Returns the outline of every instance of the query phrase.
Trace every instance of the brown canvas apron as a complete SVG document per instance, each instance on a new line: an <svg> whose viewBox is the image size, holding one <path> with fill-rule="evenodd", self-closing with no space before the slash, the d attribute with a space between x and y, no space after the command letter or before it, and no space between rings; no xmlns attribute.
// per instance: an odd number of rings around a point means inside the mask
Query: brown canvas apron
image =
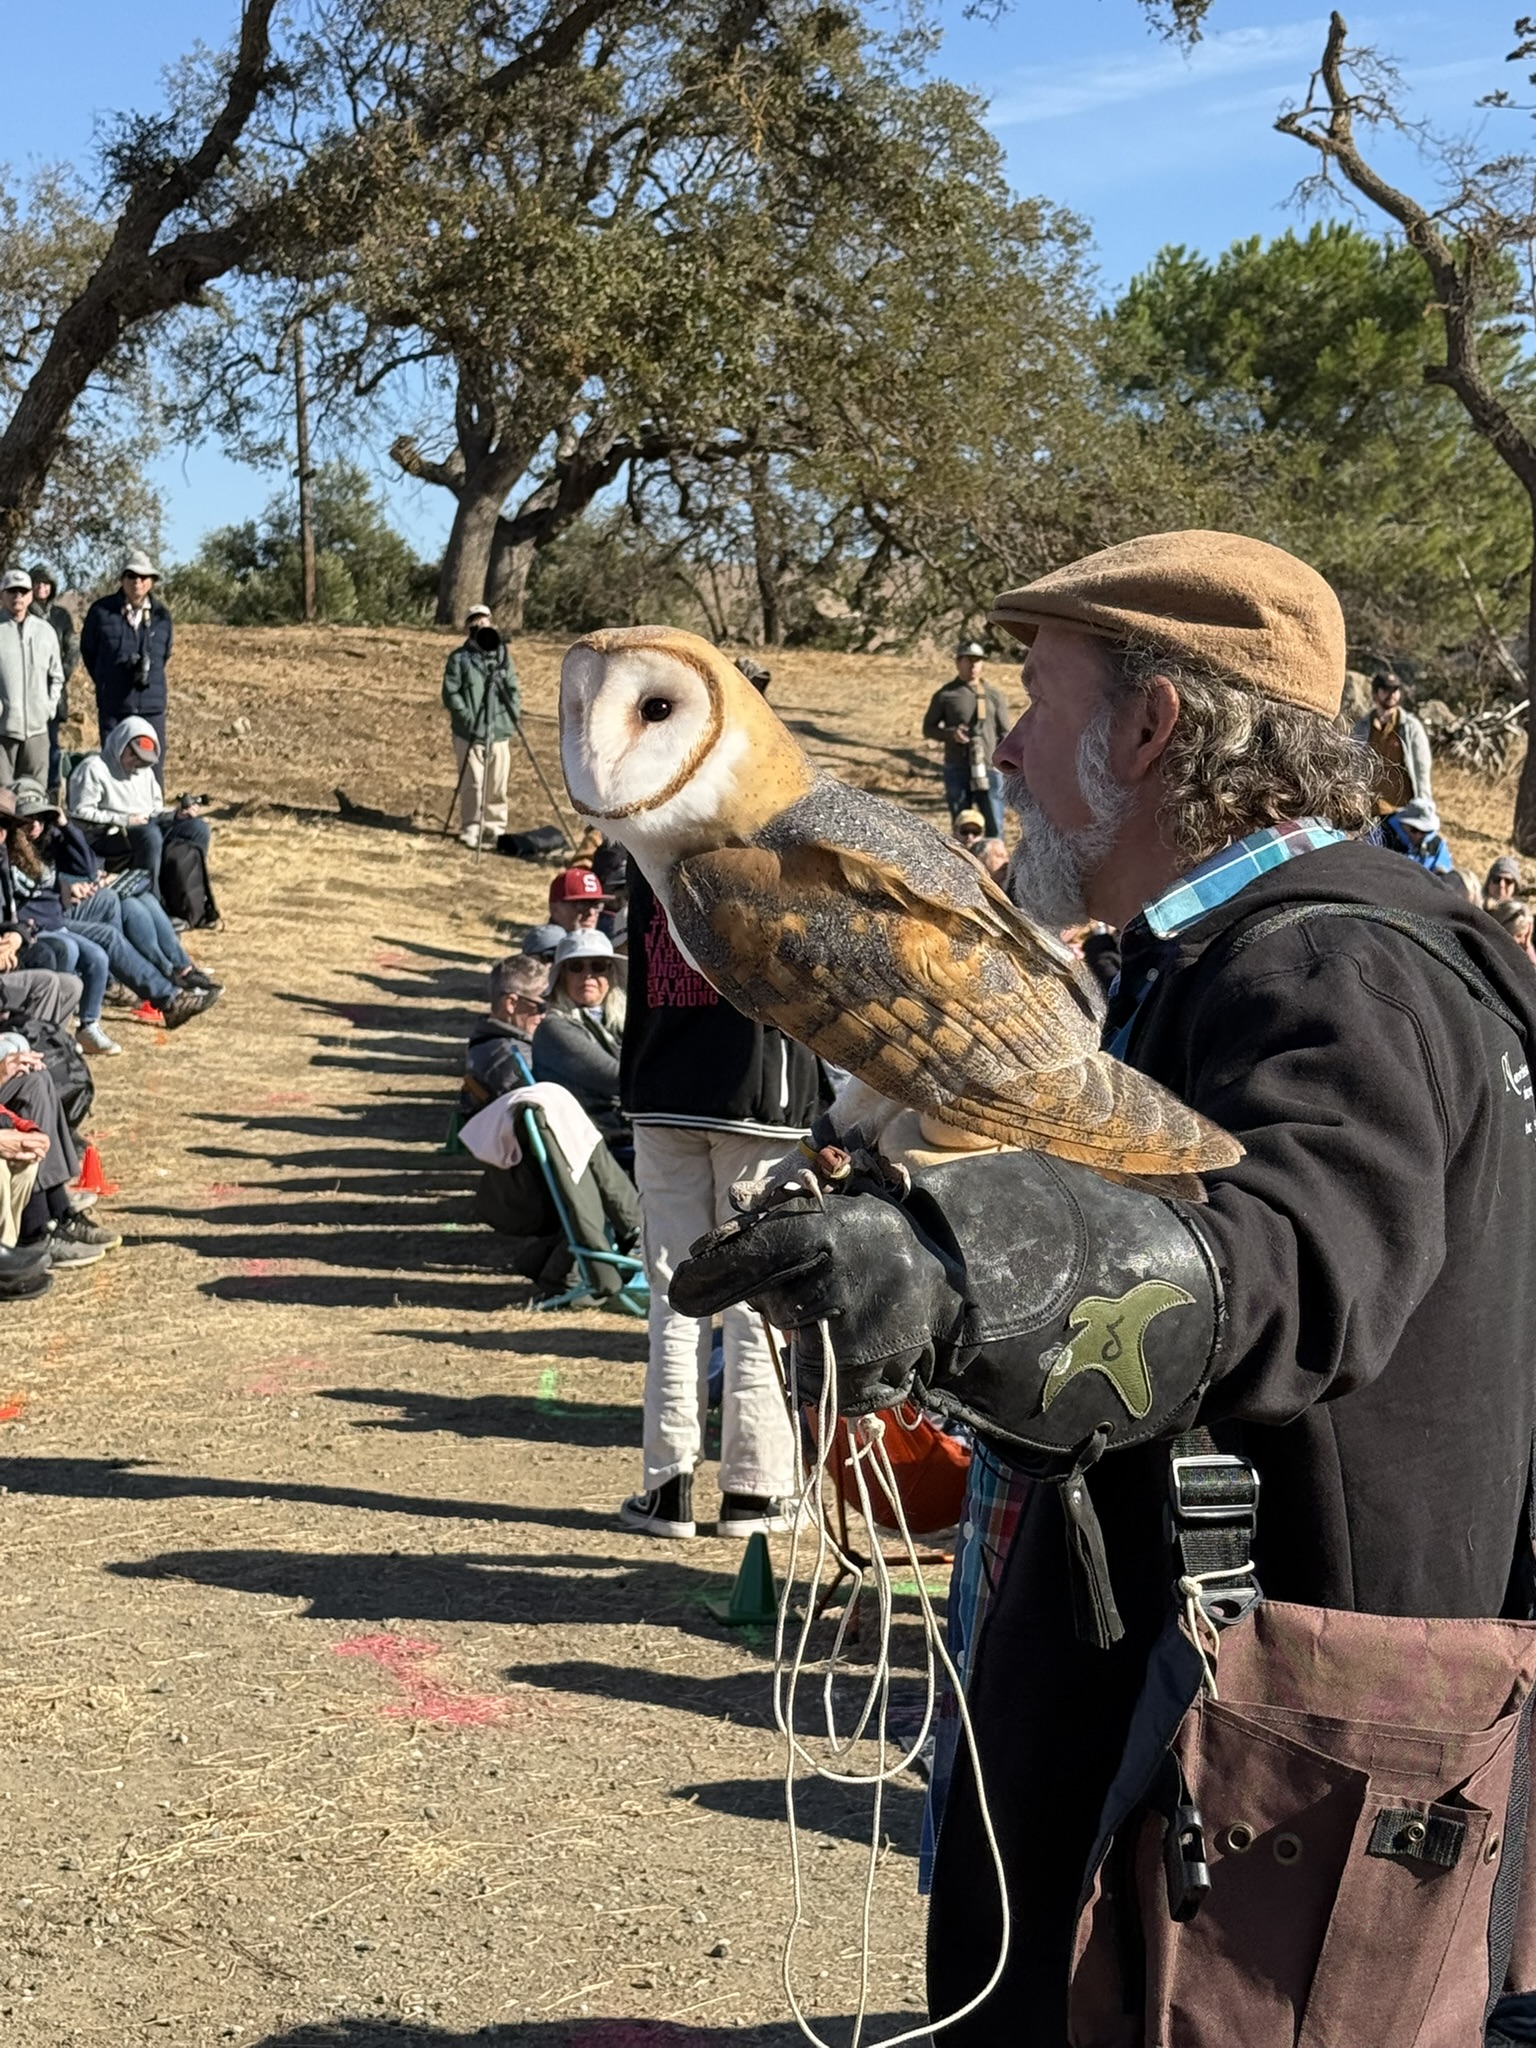
<svg viewBox="0 0 1536 2048"><path fill-rule="evenodd" d="M1526 1824L1536 1624L1519 1621L1391 1618L1263 1601L1234 1567L1251 1538L1257 1483L1242 1507L1186 1526L1213 1565L1205 1585L1219 1594L1170 1630L1154 1654L1123 1764L1109 1795L1078 1929L1068 2028L1070 2048L1482 2048L1485 2018L1502 1991L1536 1985L1536 1856ZM1218 1493L1242 1460L1186 1456ZM1208 1640L1214 1621L1215 1698L1205 1684L1195 1635ZM1186 1544L1180 1591L1193 1589Z"/></svg>

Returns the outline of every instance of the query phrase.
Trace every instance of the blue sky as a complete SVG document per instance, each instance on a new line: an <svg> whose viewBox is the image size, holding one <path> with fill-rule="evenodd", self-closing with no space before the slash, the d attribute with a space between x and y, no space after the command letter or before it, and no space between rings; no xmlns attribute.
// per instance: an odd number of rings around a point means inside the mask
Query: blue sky
<svg viewBox="0 0 1536 2048"><path fill-rule="evenodd" d="M1158 38L1135 0L1019 0L995 23L967 20L960 0L944 0L939 9L947 33L932 68L983 94L1016 188L1067 205L1091 223L1103 289L1114 292L1170 241L1213 253L1245 235L1273 236L1300 218L1287 202L1310 154L1271 128L1281 104L1302 95L1323 44L1327 13L1279 0L1214 0L1206 38L1189 53ZM1528 117L1477 113L1475 100L1494 87L1524 88L1524 71L1504 63L1521 0L1461 0L1454 6L1385 8L1349 17L1353 42L1372 44L1399 59L1415 115L1453 133L1481 122L1493 150L1528 146ZM14 171L63 157L88 168L97 124L131 94L148 109L158 82L142 51L124 65L120 11L105 0L72 0L54 24L69 67L45 91L9 93L0 145ZM204 529L257 512L282 480L229 463L215 448L169 451L157 461L170 559L188 555ZM440 549L451 509L446 494L402 482L387 464L374 464L387 487L393 517L425 554ZM159 0L152 47L168 57L235 20L235 0ZM1426 172L1400 140L1379 150L1382 167L1424 192Z"/></svg>

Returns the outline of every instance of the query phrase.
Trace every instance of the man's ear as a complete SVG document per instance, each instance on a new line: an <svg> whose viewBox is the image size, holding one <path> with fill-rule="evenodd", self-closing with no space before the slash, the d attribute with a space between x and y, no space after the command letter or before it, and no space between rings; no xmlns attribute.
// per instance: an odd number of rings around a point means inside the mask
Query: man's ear
<svg viewBox="0 0 1536 2048"><path fill-rule="evenodd" d="M1169 679L1157 674L1145 688L1136 690L1122 710L1115 746L1117 779L1128 785L1144 779L1156 770L1178 720L1180 705L1177 689Z"/></svg>

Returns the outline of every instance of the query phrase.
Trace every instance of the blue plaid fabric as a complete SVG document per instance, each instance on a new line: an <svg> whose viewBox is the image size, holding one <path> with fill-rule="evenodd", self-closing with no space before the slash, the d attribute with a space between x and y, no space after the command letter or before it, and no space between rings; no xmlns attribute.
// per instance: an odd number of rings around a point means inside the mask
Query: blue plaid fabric
<svg viewBox="0 0 1536 2048"><path fill-rule="evenodd" d="M946 1642L963 1687L969 1685L975 1645L1002 1572L1032 1482L1001 1464L979 1444L974 1442L962 1520L960 1544L956 1551L946 1612ZM918 1888L923 1896L930 1892L938 1832L962 1735L958 1707L952 1687L945 1683L936 1704L933 1753L919 1855Z"/></svg>
<svg viewBox="0 0 1536 2048"><path fill-rule="evenodd" d="M1161 937L1173 937L1234 896L1252 880L1302 854L1337 843L1348 836L1321 818L1308 818L1261 829L1219 850L1180 878L1140 913L1152 932Z"/></svg>

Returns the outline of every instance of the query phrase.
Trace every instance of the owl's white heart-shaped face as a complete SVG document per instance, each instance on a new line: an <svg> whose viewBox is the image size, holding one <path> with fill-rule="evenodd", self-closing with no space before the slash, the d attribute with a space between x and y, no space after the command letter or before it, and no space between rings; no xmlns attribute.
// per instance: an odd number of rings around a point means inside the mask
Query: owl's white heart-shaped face
<svg viewBox="0 0 1536 2048"><path fill-rule="evenodd" d="M618 820L667 806L692 779L721 736L722 712L719 693L699 670L660 648L634 647L603 650L579 643L568 651L562 664L560 710L562 768L572 798L579 809L600 819Z"/></svg>

